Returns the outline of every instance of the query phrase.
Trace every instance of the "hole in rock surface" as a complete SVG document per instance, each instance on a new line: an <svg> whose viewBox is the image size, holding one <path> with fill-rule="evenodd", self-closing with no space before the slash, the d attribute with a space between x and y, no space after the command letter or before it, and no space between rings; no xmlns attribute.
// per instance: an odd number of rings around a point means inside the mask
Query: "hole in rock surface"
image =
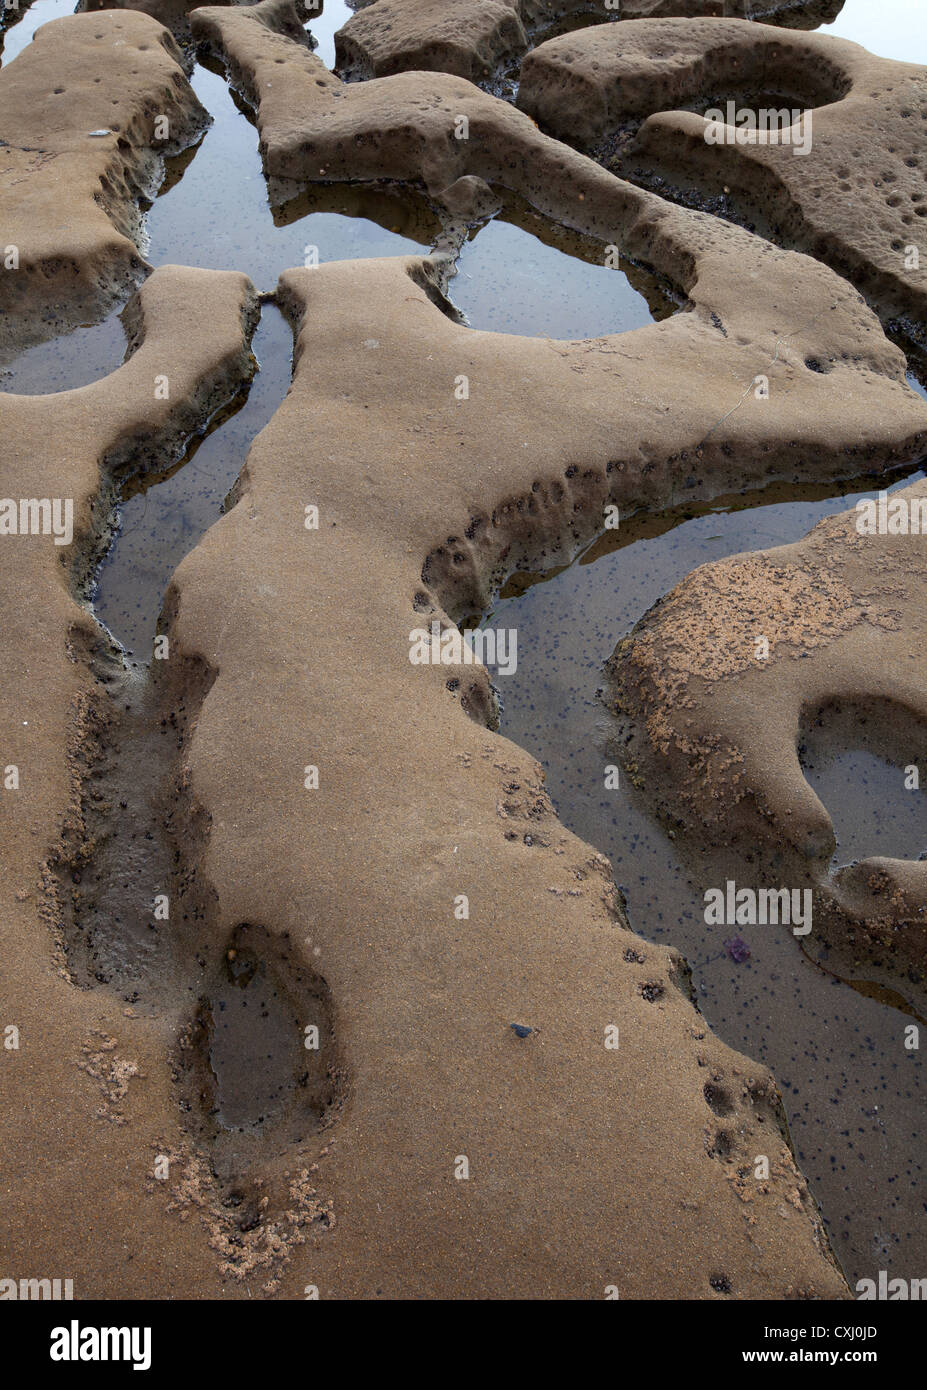
<svg viewBox="0 0 927 1390"><path fill-rule="evenodd" d="M318 1121L331 1099L326 1060L331 1029L327 986L318 978L296 998L279 965L268 958L266 932L246 926L235 935L210 996L201 1003L200 1017L214 1086L215 1118L224 1129L240 1132L257 1129L273 1121L290 1099L303 1095L307 1109ZM307 1028L316 1030L318 1045L307 1049L303 1041Z"/></svg>
<svg viewBox="0 0 927 1390"><path fill-rule="evenodd" d="M927 770L927 727L907 711L877 704L855 706L847 701L836 701L804 720L798 753L806 778L831 816L837 840L835 865L875 856L916 860L927 854L927 797L920 785L922 770Z"/></svg>

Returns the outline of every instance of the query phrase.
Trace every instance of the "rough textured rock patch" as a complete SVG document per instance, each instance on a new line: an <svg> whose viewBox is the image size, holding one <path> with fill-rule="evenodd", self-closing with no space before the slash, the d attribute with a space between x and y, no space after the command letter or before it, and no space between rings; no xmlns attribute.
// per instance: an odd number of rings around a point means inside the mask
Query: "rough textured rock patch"
<svg viewBox="0 0 927 1390"><path fill-rule="evenodd" d="M440 259L337 263L284 275L277 299L299 330L293 390L253 446L232 507L178 569L163 613L173 655L154 681L161 726L171 729L172 814L179 818L174 957L157 983L174 1008L123 1009L109 986L82 989L48 943L60 934L70 869L95 852L81 808L95 787L93 756L103 717L101 633L73 598L108 525L112 476L164 456L245 376L254 295L245 277L175 269L156 272L128 317L137 352L113 378L58 398L4 398L3 489L77 493L78 541L63 565L45 537L8 551L10 728L22 726L24 781L5 843L11 1004L30 1039L10 1094L17 1119L13 1259L81 1253L84 1294L275 1293L301 1298L309 1281L325 1296L599 1297L613 1284L623 1297L843 1297L847 1292L789 1148L773 1077L714 1038L688 998L683 962L629 933L606 860L559 825L535 761L490 731L495 699L481 665L412 666L411 632L434 622L444 630L487 601L502 573L568 556L600 528L604 504L656 507L778 477L838 476L908 461L924 448L927 410L904 383L904 363L856 292L819 264L635 188L537 131L529 119L454 76L407 74L346 86L312 57L293 6L271 0L249 9L198 11L193 30L218 48L257 111L267 172L299 182L398 180L421 183L456 216L482 216L504 189L661 272L681 289L686 311L633 334L570 343L469 332L448 313ZM300 1026L318 1025L322 1048L293 1083L307 1103L287 1106L277 1093L244 1139L222 1133L215 1041L225 985L271 976ZM857 620L841 576L811 584L826 636ZM175 63L165 32L141 16L83 17L110 35L151 33ZM775 649L794 640L809 585L796 575ZM111 137L145 160L147 106ZM66 1209L38 1231L26 1214L45 1211L50 1172ZM110 167L86 163L79 197L88 203ZM740 588L759 604L775 577L759 569ZM248 1030L226 1047L236 1069L248 1073ZM150 389L162 371L172 378L171 406ZM756 1154L770 1157L770 1179L752 1180ZM172 1170L163 1185L151 1173L158 1155ZM35 1098L60 1095L49 1122ZM42 884L34 871L58 837ZM466 142L452 132L461 114L471 122ZM109 1182L87 1192L85 1167ZM131 218L128 190L112 206Z"/></svg>
<svg viewBox="0 0 927 1390"><path fill-rule="evenodd" d="M874 57L858 45L826 35L792 33L740 20L666 21L599 27L555 39L529 54L523 66L518 105L554 136L595 150L608 166L655 188L710 205L711 210L747 223L764 236L815 255L863 291L887 318L896 320L923 347L927 297L927 68ZM729 98L737 108L811 110L811 151L800 155L794 143L708 144L704 136L710 122L688 106L725 110Z"/></svg>
<svg viewBox="0 0 927 1390"><path fill-rule="evenodd" d="M592 25L607 20L676 16L697 17L733 15L802 26L824 22L838 11L843 0L720 0L621 0L619 12L606 12L603 0L453 0L376 0L360 9L337 34L336 58L339 70L361 78L378 77L412 69L448 72L476 81L489 77L500 63L513 60L525 52L536 35L565 20L580 20Z"/></svg>
<svg viewBox="0 0 927 1390"><path fill-rule="evenodd" d="M610 662L609 701L623 717L629 736L624 755L648 803L662 818L703 842L709 851L734 847L744 881L808 883L816 890L816 928L807 948L831 945L843 967L858 978L881 980L921 1004L927 965L927 863L873 857L833 872L834 830L828 811L805 779L798 754L803 728L833 706L866 726L867 747L900 747L901 765L920 763L927 727L925 644L927 633L927 541L923 535L860 535L855 510L822 522L799 544L731 558L695 571L647 614ZM903 505L927 495L921 481L895 495ZM768 639L769 657L757 656L756 637Z"/></svg>

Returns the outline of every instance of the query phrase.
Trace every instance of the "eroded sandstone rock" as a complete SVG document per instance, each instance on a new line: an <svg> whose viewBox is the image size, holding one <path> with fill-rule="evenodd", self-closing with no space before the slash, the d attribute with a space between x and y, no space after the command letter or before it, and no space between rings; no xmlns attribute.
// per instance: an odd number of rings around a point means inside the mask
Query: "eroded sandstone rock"
<svg viewBox="0 0 927 1390"><path fill-rule="evenodd" d="M323 979L330 995L344 1099L300 1150L268 1153L263 1175L269 1215L298 1153L310 1161L315 1189L333 1217L277 1274L279 1293L293 1295L310 1277L322 1295L601 1297L609 1284L628 1297L841 1296L842 1288L782 1139L770 1077L714 1040L688 999L678 957L627 932L605 860L558 825L536 762L484 726L493 705L483 669L411 664L410 634L434 621L443 627L517 555L570 546L609 492L648 488L639 460L610 463L657 403L646 377L667 325L596 343L558 344L469 331L443 313L436 269L426 261L340 262L284 275L279 298L299 328L293 389L251 450L235 505L178 568L165 609L174 652L205 662L210 687L184 755L183 785L196 814L184 847L184 879L199 886L203 957L218 964L243 924L254 924ZM744 1173L755 1153L773 1152L775 1176L755 1189ZM693 443L703 424L664 420L658 451L686 429ZM469 400L454 397L458 374L469 376ZM609 1024L621 1034L618 1052L604 1047Z"/></svg>
<svg viewBox="0 0 927 1390"><path fill-rule="evenodd" d="M526 116L467 82L445 74L402 74L358 84L342 84L310 51L289 0L264 0L249 9L204 8L193 13L194 32L226 58L232 79L255 108L266 172L273 178L290 181L396 180L423 184L435 198L463 177L477 177L498 189L512 189L546 215L642 258L678 282L695 253L711 242L720 258L728 254L758 264L766 249L756 237L741 237L721 219L695 219L692 214L608 173L594 161L541 133ZM920 338L916 312L923 298L927 264L918 254L918 269L906 270L907 236L916 237L922 223L920 154L903 153L904 130L922 122L914 106L884 133L892 167L884 175L893 188L887 223L875 220L884 200L885 181L877 175L870 217L859 216L845 200L824 196L841 170L838 149L860 169L853 102L847 99L819 113L813 154L804 160L788 149L751 149L750 160L816 171L794 177L815 183L818 232L797 217L790 232L777 222L769 234L806 247L863 288L895 324ZM679 21L664 31L655 23L625 23L558 40L531 57L545 66L560 44L591 44L590 34L617 63L623 49L612 36L628 33L628 43L648 49L652 32L663 32L686 56L714 35L718 45L734 44L729 70L743 67L750 52L758 64L788 54L818 94L843 82L841 64L874 65L884 84L899 69L898 93L911 86L911 101L924 83L923 70L872 58L857 46L824 38L795 36L765 26L733 21ZM580 81L563 98L557 133L564 134L586 109L604 126ZM678 113L680 122L694 124L709 161L741 160L741 147L725 152L703 143L704 121L693 113ZM634 229L641 221L661 228L674 247L641 246ZM646 59L647 82L629 85L629 101L649 99L651 59ZM562 81L556 88L547 105L561 103ZM765 173L759 188L775 190L776 183ZM678 61L685 76L691 66L684 56Z"/></svg>
<svg viewBox="0 0 927 1390"><path fill-rule="evenodd" d="M816 256L862 290L879 311L923 348L927 307L927 196L924 132L927 119L927 68L875 57L856 44L826 35L792 33L741 20L668 20L600 27L556 38L528 55L523 66L518 104L552 135L593 151L616 172L749 225L763 235ZM735 112L795 112L779 135L759 134L748 144L745 128L727 120L729 100ZM724 125L699 114L708 108L725 112Z"/></svg>
<svg viewBox="0 0 927 1390"><path fill-rule="evenodd" d="M188 51L190 46L190 27L189 18L191 11L197 7L198 0L80 0L76 7L78 11L99 12L111 9L140 11L147 14L169 29L177 41ZM303 0L296 0L296 8L305 21L311 16ZM219 0L220 3L237 4L248 4L251 0Z"/></svg>
<svg viewBox="0 0 927 1390"><path fill-rule="evenodd" d="M697 569L644 617L610 660L608 702L620 713L628 740L622 753L651 810L700 845L699 860L734 867L741 882L812 886L815 922L804 946L814 954L830 946L841 973L882 982L922 1007L927 969L927 863L874 857L834 869L835 835L830 813L805 779L798 749L821 714L840 716L845 738L897 762L899 789L907 766L922 763L927 735L925 636L927 632L927 526L910 527L921 507L927 521L927 486L919 481L883 501L909 520L903 531L869 534L867 516L855 509L822 522L798 544L731 558Z"/></svg>
<svg viewBox="0 0 927 1390"><path fill-rule="evenodd" d="M476 81L488 78L501 63L514 61L553 26L567 20L593 25L608 20L674 16L697 17L734 15L775 23L810 27L834 18L844 0L733 0L623 0L609 10L603 0L456 0L450 5L444 0L377 0L362 7L336 35L336 67L347 75L368 79L410 70L429 70L451 73Z"/></svg>
<svg viewBox="0 0 927 1390"><path fill-rule="evenodd" d="M484 669L411 665L410 633L482 607L507 569L569 554L600 527L604 503L656 506L778 476L825 476L906 461L924 448L927 413L904 383L904 364L856 293L820 265L633 188L535 131L529 120L453 77L341 86L307 50L292 9L266 3L245 14L201 12L202 34L222 44L258 111L268 171L292 179L419 179L457 215L483 217L506 188L663 271L688 295L687 312L636 333L574 344L470 332L450 317L437 261L339 263L284 276L278 298L299 328L294 389L253 447L233 507L180 567L164 610L173 656L160 676L160 711L176 745L173 807L179 808L176 957L167 976L178 1010L125 1012L109 990L78 992L64 970L52 980L56 1019L18 1079L10 1112L64 1089L72 1068L87 1080L20 1149L43 1152L44 1170L19 1166L12 1255L48 1259L79 1248L87 1294L275 1292L300 1297L311 1282L326 1296L582 1296L841 1297L847 1293L790 1150L772 1077L713 1038L688 1000L680 958L629 933L605 860L559 826L533 759L488 731L495 705ZM81 836L79 802L93 769L63 763L67 699L74 692L84 748L97 737L87 655L100 635L62 586L38 673L26 632L16 628L9 728L37 677L49 730L41 800L29 804L11 841L10 882L18 875L14 1007L36 1034L51 972L28 877L54 825ZM29 448L52 441L42 487L59 487L64 444L81 459L81 535L88 533L98 456L129 464L141 434L160 453L169 413L136 393L157 361L143 346L120 375L58 402L9 400L11 480L22 476ZM252 306L244 277L159 271L142 293L153 314L163 284L185 297L191 318L172 318L187 427L207 403L199 370L224 381L244 373L242 323ZM255 1036L225 1004L255 979L272 981L283 1025L317 1029L315 1056L264 1099L247 1068ZM68 1210L51 1233L27 1221L51 1172ZM87 1239L86 1167L120 1175L117 1192L90 1192L100 1219ZM217 1132L220 1106L250 1129L243 1139ZM450 143L461 112L473 118L467 150ZM224 1093L215 1068L231 1068L247 1095ZM750 1166L758 1152L770 1158L770 1179L755 1184ZM46 555L26 588L47 593ZM76 669L61 664L67 622ZM125 390L130 422L112 413Z"/></svg>
<svg viewBox="0 0 927 1390"><path fill-rule="evenodd" d="M0 75L0 354L6 358L83 320L100 318L142 280L148 271L138 246L140 228L139 197L152 195L162 177L162 158L192 142L209 120L182 71L180 52L169 33L151 17L127 11L68 17L43 26L29 45Z"/></svg>

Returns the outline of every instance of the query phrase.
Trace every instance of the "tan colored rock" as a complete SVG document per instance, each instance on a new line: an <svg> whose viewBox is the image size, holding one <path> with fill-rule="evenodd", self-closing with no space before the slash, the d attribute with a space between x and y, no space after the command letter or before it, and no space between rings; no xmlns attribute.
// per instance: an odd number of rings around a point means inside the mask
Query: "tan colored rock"
<svg viewBox="0 0 927 1390"><path fill-rule="evenodd" d="M625 20L672 16L698 17L733 15L807 28L835 17L844 0L745 0L622 0L617 13L606 14L602 0L455 0L451 6L444 0L376 0L360 8L336 35L336 67L347 75L368 79L410 70L444 71L475 81L489 78L500 64L515 60L554 25L565 20L584 19L592 26L606 19Z"/></svg>
<svg viewBox="0 0 927 1390"><path fill-rule="evenodd" d="M189 0L130 0L89 0L81 0L78 7L81 12L97 13L112 9L137 11L147 14L169 29L177 41L183 41L189 38L189 11L196 6ZM237 0L227 0L229 4Z"/></svg>
<svg viewBox="0 0 927 1390"><path fill-rule="evenodd" d="M246 342L256 314L253 291L245 276L234 273L167 267L155 271L129 307L127 325L135 351L122 367L97 383L51 396L0 395L0 497L72 500L74 544L59 547L51 534L0 534L0 659L4 673L0 695L0 860L0 951L3 961L2 1027L19 1029L18 1049L5 1037L0 1140L4 1177L0 1264L6 1277L73 1278L75 1298L166 1296L179 1285L218 1297L224 1288L214 1257L184 1225L171 1230L170 1250L165 1248L163 1219L146 1202L143 1188L164 1141L165 1118L177 1115L165 1058L174 1041L169 1020L132 1010L110 992L78 987L68 970L62 933L68 896L76 890L64 865L82 836L82 800L94 787L95 747L115 709L135 699L137 691L108 657L109 638L75 597L109 527L113 479L181 456L187 439L235 393L252 368ZM169 400L155 394L155 377L169 377ZM10 788L9 767L18 768L19 789Z"/></svg>
<svg viewBox="0 0 927 1390"><path fill-rule="evenodd" d="M255 110L267 176L290 183L391 180L423 184L434 198L465 177L479 178L499 191L513 190L544 215L622 249L679 284L698 254L711 246L719 262L729 254L746 259L758 273L769 248L757 238L740 234L726 222L689 212L608 173L595 162L540 132L528 117L462 79L443 74L401 74L364 83L341 83L311 52L289 0L266 0L245 9L208 7L194 12L192 23L196 37L226 59L231 78ZM632 21L616 29L636 29ZM916 297L918 277L912 277Z"/></svg>
<svg viewBox="0 0 927 1390"><path fill-rule="evenodd" d="M23 52L0 72L0 241L0 355L8 360L30 344L66 330L76 322L100 318L141 282L148 270L139 249L140 227L139 196L152 196L163 174L162 158L193 141L208 120L184 74L179 50L167 30L147 16L130 12L70 16L43 26ZM157 117L165 117L164 138L158 138Z"/></svg>
<svg viewBox="0 0 927 1390"><path fill-rule="evenodd" d="M677 956L626 931L605 860L558 825L534 760L484 727L493 705L482 667L412 665L409 634L435 620L446 630L502 566L570 546L596 522L603 498L647 493L685 434L694 445L711 416L694 365L702 356L683 321L593 343L554 343L469 331L443 314L434 266L399 260L337 263L284 275L279 297L300 327L293 388L250 452L236 503L178 568L165 608L174 661L196 661L201 704L179 756L178 780L192 812L180 851L185 913L195 900L207 980L218 981L243 938L303 1019L327 999L322 1046L330 1077L279 1108L260 1143L211 1138L207 1118L216 1099L203 1067L210 1033L193 1018L180 1081L192 1103L187 1122L203 1164L219 1142L225 1185L249 1205L263 1192L271 1233L293 1208L287 1175L307 1167L320 1220L267 1286L287 1297L314 1283L322 1297L602 1297L611 1285L625 1298L844 1295L779 1129L772 1082L764 1070L719 1044L689 1002ZM693 396L652 434L652 472L617 441L641 439L662 394L653 360L673 372L675 397ZM743 1171L756 1152L772 1154L774 1176L743 1200ZM469 400L454 398L459 374L469 377ZM619 1028L619 1050L605 1048L607 1026ZM318 530L305 527L306 507L318 506ZM318 768L318 788L304 787L307 764ZM168 719L179 696L170 690L162 707Z"/></svg>
<svg viewBox="0 0 927 1390"><path fill-rule="evenodd" d="M633 505L666 476L655 451L615 458L615 441L653 426L668 378L688 405L659 429L667 458L711 420L699 364L726 341L707 316L686 315L623 338L565 345L468 331L443 314L436 268L424 262L336 263L286 276L280 300L301 323L294 390L252 449L236 505L182 565L165 607L172 660L159 664L162 718L181 733L174 754L178 878L172 888L173 960L136 981L132 1008L112 988L76 989L65 952L53 955L68 879L37 872L63 823L59 869L78 862L96 744L113 738L107 698L86 674L100 636L54 574L54 558L34 540L35 571L11 568L7 745L28 774L8 811L2 929L10 982L4 1006L25 1040L7 1096L17 1132L0 1135L14 1191L2 1245L4 1268L76 1269L78 1296L300 1296L311 1283L325 1296L602 1296L610 1284L625 1297L845 1297L781 1127L781 1108L769 1072L718 1043L688 1001L679 957L627 932L605 860L558 825L534 760L482 726L493 708L482 668L411 666L409 630L451 616L487 590L498 567L574 547L597 522L606 495ZM159 454L171 407L152 409L143 384L168 361L177 400L211 411L194 373L209 368L227 388L242 369L243 277L159 270L142 290L146 340L119 374L61 398L5 398L8 491L15 491L36 443L49 471L31 477L52 494L72 481L90 498L96 457L129 458L140 431ZM321 1019L323 1071L241 1138L216 1134L201 1001L238 955L264 969L299 1021ZM866 414L890 403L916 423L920 404L893 376L897 354L885 346L885 361L848 366ZM716 440L722 456L756 426L734 416ZM743 1174L758 1152L770 1155L771 1179L755 1187ZM717 306L739 329L737 290L723 280ZM25 717L32 729L37 689L41 695L34 747L11 738ZM833 330L846 337L861 311L850 294ZM306 764L320 767L318 792L303 788ZM470 376L469 402L453 393L460 371ZM319 531L305 529L306 505L320 507ZM824 404L819 375L800 380ZM620 1029L617 1053L603 1044L610 1026ZM459 894L469 897L469 918L454 916Z"/></svg>
<svg viewBox="0 0 927 1390"><path fill-rule="evenodd" d="M197 0L80 0L77 7L80 12L100 12L111 9L132 10L146 13L170 30L173 35L185 48L189 48L190 34L189 18L191 11L197 7ZM311 14L302 0L297 0L297 9L305 21ZM219 0L219 3L236 4L248 4L252 0Z"/></svg>
<svg viewBox="0 0 927 1390"><path fill-rule="evenodd" d="M803 945L814 954L831 946L842 974L879 980L922 1008L927 967L927 862L871 858L832 870L835 835L830 815L804 777L798 747L822 711L840 712L851 733L873 751L896 756L900 768L920 762L927 725L927 541L924 534L861 534L856 526L868 524L855 509L822 522L798 544L720 561L696 570L646 615L610 660L609 702L621 715L630 739L623 754L651 810L709 851L708 861L741 866L735 882L813 887L814 929ZM919 501L927 525L927 485L920 481L893 495L890 505L910 517ZM769 656L757 655L757 637L768 640Z"/></svg>
<svg viewBox="0 0 927 1390"><path fill-rule="evenodd" d="M927 68L875 57L856 44L824 34L798 34L733 19L645 22L599 27L555 39L529 54L523 65L518 104L552 135L592 150L614 171L744 223L773 240L816 256L858 287L883 315L923 348L927 315L927 188L925 181L924 123L927 118ZM694 110L673 109L693 105L725 111L727 98L739 109L811 110L809 126L796 125L787 137L760 136L758 143L707 143L722 131L737 137L733 126L718 127Z"/></svg>

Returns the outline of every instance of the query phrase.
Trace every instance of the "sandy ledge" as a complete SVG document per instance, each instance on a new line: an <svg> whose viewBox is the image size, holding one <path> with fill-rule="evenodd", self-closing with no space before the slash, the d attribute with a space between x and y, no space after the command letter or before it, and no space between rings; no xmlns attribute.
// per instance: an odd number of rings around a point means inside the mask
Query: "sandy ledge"
<svg viewBox="0 0 927 1390"><path fill-rule="evenodd" d="M456 0L450 5L444 0L377 0L361 7L336 35L336 67L350 77L367 79L410 70L447 72L476 81L489 79L500 64L515 61L555 23L575 19L594 25L603 20L626 20L662 17L748 16L769 23L808 27L831 20L841 8L842 0L702 0L622 0L619 14L605 14L602 0Z"/></svg>
<svg viewBox="0 0 927 1390"><path fill-rule="evenodd" d="M138 198L152 195L163 175L163 158L194 141L209 120L183 73L180 51L167 31L154 20L131 11L67 17L43 26L23 52L0 73L0 218L5 266L10 246L17 250L18 265L0 270L0 354L8 360L29 345L60 333L79 321L96 320L125 299L149 271L137 247L141 229Z"/></svg>
<svg viewBox="0 0 927 1390"><path fill-rule="evenodd" d="M333 1214L278 1272L277 1291L291 1297L311 1278L324 1296L599 1296L611 1281L628 1297L842 1296L803 1187L780 1141L770 1077L714 1040L690 1003L677 957L627 933L605 860L558 825L533 759L482 726L492 707L483 671L411 666L408 634L486 583L502 554L561 542L604 493L609 448L594 421L598 411L619 411L618 362L588 344L554 345L466 331L441 312L426 264L395 261L332 264L284 276L280 299L300 326L294 387L250 452L237 503L178 568L164 617L179 654L209 671L209 690L183 754L180 777L205 833L187 844L186 878L195 881L208 979L246 928L323 981L330 994L331 1062L338 1088L310 1148L316 1193ZM285 1211L298 1154L281 1143L292 1110L281 1106L271 1145L253 1160L270 1219ZM766 1152L772 1137L777 1177L760 1193L743 1180L748 1151ZM577 453L566 400L590 421L584 457ZM546 439L543 460L524 440L528 414ZM453 378L469 373L472 403L454 401ZM622 1030L618 1054L603 1047L607 1021ZM303 527L305 505L321 508L318 532ZM319 790L303 788L304 765L319 766ZM453 1176L460 1155L472 1164L468 1182ZM457 895L469 897L469 919L454 917ZM498 499L491 518L474 502ZM513 1021L535 1030L518 1040Z"/></svg>

